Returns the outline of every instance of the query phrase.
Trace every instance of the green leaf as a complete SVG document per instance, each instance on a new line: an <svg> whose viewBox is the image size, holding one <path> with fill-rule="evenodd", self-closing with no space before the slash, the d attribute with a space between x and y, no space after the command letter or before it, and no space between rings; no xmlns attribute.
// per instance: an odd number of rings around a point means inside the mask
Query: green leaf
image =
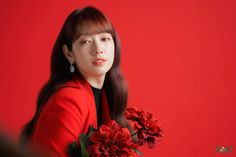
<svg viewBox="0 0 236 157"><path fill-rule="evenodd" d="M80 152L79 146L76 141L74 143L73 141L70 145L69 143L67 150L69 157L73 157L80 156L81 153Z"/></svg>
<svg viewBox="0 0 236 157"><path fill-rule="evenodd" d="M80 144L82 157L89 157L89 154L86 149L85 145L81 139L80 137Z"/></svg>
<svg viewBox="0 0 236 157"><path fill-rule="evenodd" d="M95 130L93 126L93 124L90 128L88 135L89 138L93 133Z"/></svg>
<svg viewBox="0 0 236 157"><path fill-rule="evenodd" d="M84 134L81 134L80 137L80 141L82 141L84 143L85 147L89 146L91 143L89 139L88 135Z"/></svg>
<svg viewBox="0 0 236 157"><path fill-rule="evenodd" d="M142 151L141 153L138 149L134 149L135 153L136 153L141 156L143 156Z"/></svg>

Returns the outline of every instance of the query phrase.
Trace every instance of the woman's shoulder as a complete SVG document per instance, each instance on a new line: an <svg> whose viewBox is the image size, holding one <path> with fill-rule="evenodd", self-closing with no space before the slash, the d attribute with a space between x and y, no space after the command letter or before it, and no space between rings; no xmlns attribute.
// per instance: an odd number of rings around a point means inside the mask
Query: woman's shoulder
<svg viewBox="0 0 236 157"><path fill-rule="evenodd" d="M62 84L60 88L74 88L82 90L86 90L89 86L88 82L86 80L78 78L79 77L73 77L73 78L69 80Z"/></svg>
<svg viewBox="0 0 236 157"><path fill-rule="evenodd" d="M88 83L86 81L78 79L72 79L66 82L57 89L51 96L48 101L49 104L55 104L55 102L62 103L66 103L81 104L79 105L84 104L91 103L90 101L94 100L93 99L93 94Z"/></svg>
<svg viewBox="0 0 236 157"><path fill-rule="evenodd" d="M77 95L82 95L91 94L91 90L89 85L87 81L86 81L82 79L74 78L66 82L59 87L54 94L58 95L73 96L74 94Z"/></svg>

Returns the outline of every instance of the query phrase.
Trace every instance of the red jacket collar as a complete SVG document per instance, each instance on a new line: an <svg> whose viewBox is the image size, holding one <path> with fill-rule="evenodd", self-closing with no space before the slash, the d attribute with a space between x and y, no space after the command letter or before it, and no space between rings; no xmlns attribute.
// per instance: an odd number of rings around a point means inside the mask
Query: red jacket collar
<svg viewBox="0 0 236 157"><path fill-rule="evenodd" d="M67 87L80 88L85 89L86 92L89 92L89 95L93 97L94 97L93 94L91 87L87 80L86 80L82 78L80 78L76 76L77 77L74 77L69 81L64 84L63 87ZM103 88L102 93L102 115L103 123L107 123L111 120L110 115L109 106L108 104L105 90ZM95 104L95 101L94 102Z"/></svg>

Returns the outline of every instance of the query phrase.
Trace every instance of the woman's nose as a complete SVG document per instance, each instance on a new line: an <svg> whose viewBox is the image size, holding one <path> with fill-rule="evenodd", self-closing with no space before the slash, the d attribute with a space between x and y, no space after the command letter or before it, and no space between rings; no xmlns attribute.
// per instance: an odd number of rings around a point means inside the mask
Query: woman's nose
<svg viewBox="0 0 236 157"><path fill-rule="evenodd" d="M95 53L96 55L101 54L104 52L100 50L99 50L95 51Z"/></svg>
<svg viewBox="0 0 236 157"><path fill-rule="evenodd" d="M94 50L94 55L102 54L103 52L101 44L98 42L94 42L94 48L93 52Z"/></svg>

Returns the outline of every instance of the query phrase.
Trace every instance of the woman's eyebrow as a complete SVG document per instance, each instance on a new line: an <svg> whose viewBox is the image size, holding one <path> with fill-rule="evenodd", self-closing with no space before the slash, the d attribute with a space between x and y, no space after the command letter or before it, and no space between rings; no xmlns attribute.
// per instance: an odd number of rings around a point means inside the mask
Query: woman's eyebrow
<svg viewBox="0 0 236 157"><path fill-rule="evenodd" d="M82 33L79 37L78 39L88 38L94 35L112 35L110 33L106 32L100 32L98 33Z"/></svg>
<svg viewBox="0 0 236 157"><path fill-rule="evenodd" d="M90 37L91 34L84 34L80 35L78 39L81 39Z"/></svg>

